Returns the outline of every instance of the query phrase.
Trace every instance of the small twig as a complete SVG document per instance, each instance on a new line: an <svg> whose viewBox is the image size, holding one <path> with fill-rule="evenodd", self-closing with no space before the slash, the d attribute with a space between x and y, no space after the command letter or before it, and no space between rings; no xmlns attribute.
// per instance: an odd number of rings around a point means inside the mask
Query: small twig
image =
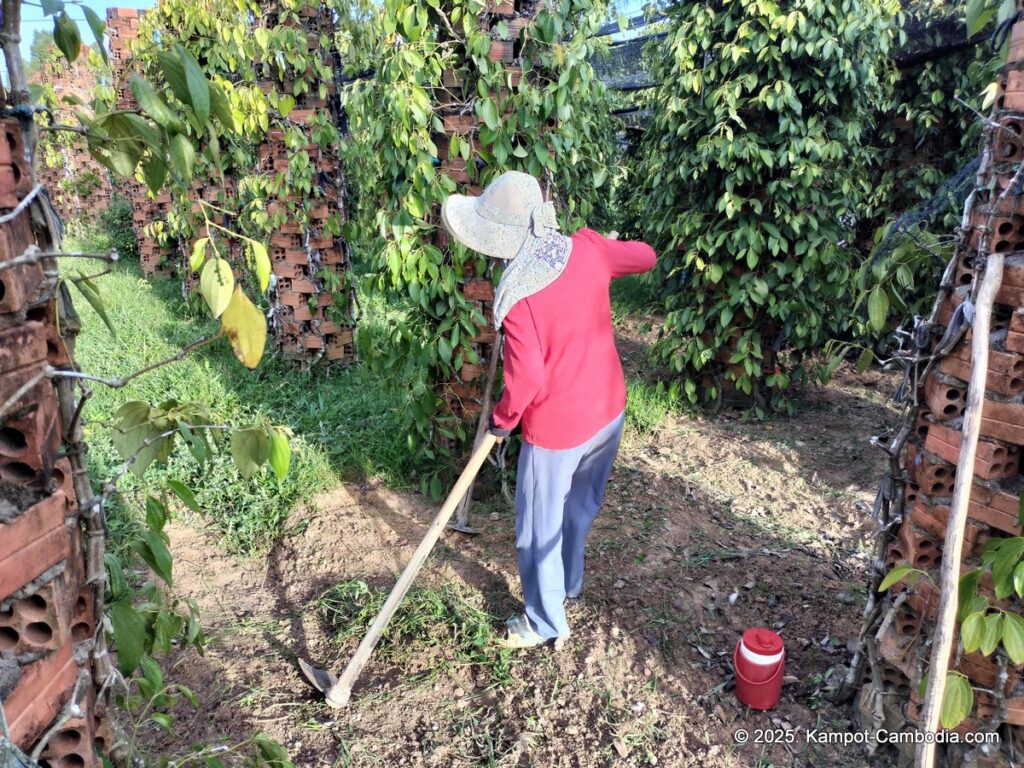
<svg viewBox="0 0 1024 768"><path fill-rule="evenodd" d="M78 274L68 278L77 285L78 282L89 281L111 274L112 269L108 268L103 271L87 275Z"/></svg>
<svg viewBox="0 0 1024 768"><path fill-rule="evenodd" d="M107 253L44 251L40 250L36 245L31 245L19 256L6 261L0 262L0 271L28 264L35 264L46 259L59 257L84 258L100 260L115 264L119 258L116 248Z"/></svg>
<svg viewBox="0 0 1024 768"><path fill-rule="evenodd" d="M42 184L38 183L32 189L19 203L10 213L0 216L0 224L5 224L12 221L25 210L44 188Z"/></svg>
<svg viewBox="0 0 1024 768"><path fill-rule="evenodd" d="M93 396L93 391L88 387L81 383L82 396L77 405L69 426L67 438L71 438L75 434L81 419L85 404Z"/></svg>
<svg viewBox="0 0 1024 768"><path fill-rule="evenodd" d="M117 389L123 387L132 380L155 369L174 362L181 361L190 352L220 338L221 333L217 333L213 336L203 338L184 347L173 355L169 357L122 377L109 379L73 370L58 370L46 365L44 369L44 375L50 378L68 378L92 381L103 384L111 388ZM0 410L0 416L4 412Z"/></svg>
<svg viewBox="0 0 1024 768"><path fill-rule="evenodd" d="M75 717L81 717L82 711L78 701L79 694L84 675L79 675L76 682L71 698L58 719L53 724L36 745L30 756L33 761L38 762L43 751L56 733L71 719Z"/></svg>
<svg viewBox="0 0 1024 768"><path fill-rule="evenodd" d="M8 413L23 396L41 381L46 375L46 371L50 366L46 366L39 371L10 396L0 408L0 422L4 419Z"/></svg>

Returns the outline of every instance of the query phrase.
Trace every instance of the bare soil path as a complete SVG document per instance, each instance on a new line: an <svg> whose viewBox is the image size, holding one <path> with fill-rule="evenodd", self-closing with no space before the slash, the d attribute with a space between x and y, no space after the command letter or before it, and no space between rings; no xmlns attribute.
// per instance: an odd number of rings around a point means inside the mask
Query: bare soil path
<svg viewBox="0 0 1024 768"><path fill-rule="evenodd" d="M371 484L338 488L291 518L289 532L265 561L240 561L220 551L212 534L179 522L170 526L179 593L196 598L213 639L204 657L180 653L167 677L195 689L200 709L178 708L173 741L151 734L153 748L169 753L192 741L217 743L265 731L284 743L299 766L518 766L592 768L599 766L866 766L869 758L859 748L808 744L735 746L732 734L738 728L790 728L853 731L850 708L830 705L826 694L846 672L848 642L859 631L873 523L867 513L883 470L882 455L867 442L896 418L888 398L897 382L877 371L860 376L842 372L830 386L804 392L797 417L756 424L726 415L714 419L670 416L655 434L624 442L601 516L589 540L585 601L569 613L574 635L563 650L520 651L511 660L511 680L498 686L488 671L457 662L442 645L425 645L403 664L375 657L365 670L348 711L330 711L301 679L294 660L301 655L342 668L355 645L329 639L317 598L332 585L357 577L389 589L436 511L419 496L398 494ZM419 581L424 584L456 583L499 623L519 605L511 513L498 497L476 504L473 519L484 531L474 539L448 533ZM780 706L772 713L751 712L737 703L730 684L732 651L741 632L751 626L776 627L788 643L787 681ZM635 373L637 358L624 340L627 368Z"/></svg>

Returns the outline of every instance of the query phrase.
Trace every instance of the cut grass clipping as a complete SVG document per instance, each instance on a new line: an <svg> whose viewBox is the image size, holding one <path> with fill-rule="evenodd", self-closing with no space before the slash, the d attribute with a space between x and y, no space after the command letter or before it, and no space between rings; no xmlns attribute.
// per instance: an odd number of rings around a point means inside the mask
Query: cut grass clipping
<svg viewBox="0 0 1024 768"><path fill-rule="evenodd" d="M420 682L431 682L445 668L470 666L487 677L487 685L502 686L511 682L510 665L513 651L500 647L493 628L494 618L473 604L474 592L462 584L445 584L438 587L415 587L410 590L385 630L375 652L377 657L401 666L405 673L415 675ZM365 580L354 579L340 583L326 591L318 600L318 611L334 638L341 642L360 641L387 598L388 589L369 586Z"/></svg>

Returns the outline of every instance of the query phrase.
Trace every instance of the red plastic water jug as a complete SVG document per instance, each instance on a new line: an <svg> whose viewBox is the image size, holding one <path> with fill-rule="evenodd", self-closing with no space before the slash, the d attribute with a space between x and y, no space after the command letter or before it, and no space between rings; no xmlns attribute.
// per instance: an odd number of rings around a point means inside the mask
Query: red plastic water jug
<svg viewBox="0 0 1024 768"><path fill-rule="evenodd" d="M763 628L751 628L744 633L734 652L734 665L736 676L736 694L741 703L756 709L768 710L777 706L781 693L785 655L783 640L776 632Z"/></svg>

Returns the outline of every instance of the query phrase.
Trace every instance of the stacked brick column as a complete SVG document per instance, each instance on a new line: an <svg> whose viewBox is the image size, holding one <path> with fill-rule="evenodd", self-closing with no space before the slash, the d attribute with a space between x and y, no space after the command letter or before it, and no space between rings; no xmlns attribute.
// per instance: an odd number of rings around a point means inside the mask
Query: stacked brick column
<svg viewBox="0 0 1024 768"><path fill-rule="evenodd" d="M37 377L46 364L59 368L71 365L57 324L56 267L52 259L0 271L0 410L7 410L0 418L0 699L15 744L27 754L57 723L41 755L52 765L101 766L93 747L108 738L93 697L91 680L86 662L96 627L94 587L83 584L84 563L71 464L62 454L62 417L52 379ZM0 121L0 214L9 213L32 187L32 175L17 120ZM55 248L46 229L39 229L31 206L0 226L0 263L24 254L33 245L48 253ZM77 688L81 715L68 719L64 710ZM65 321L64 332L71 333L70 323Z"/></svg>
<svg viewBox="0 0 1024 768"><path fill-rule="evenodd" d="M1024 57L1024 23L1013 27L1011 61L1001 77L1002 89L992 127L986 129L985 146L991 162L974 196L967 229L958 236L957 269L937 314L936 341L953 318L957 307L970 297L972 283L982 280L986 261L978 249L1007 255L1004 278L997 295L989 343L990 354L976 463L970 468L957 466L967 387L971 372L971 331L929 371L920 388L915 428L900 461L907 478L902 522L889 548L885 570L904 563L929 572L932 578L894 588L888 598L889 623L883 623L877 650L883 677L882 691L876 691L870 679L860 695L861 712L869 719L874 716L878 700L884 701L885 727L891 730L915 727L922 706L917 687L927 667L939 600L937 588L953 488L958 474L969 471L973 486L964 541L962 571L981 567L980 555L989 539L1022 535L1018 516L1024 481L1021 460L1024 436L1024 199L1013 192L999 200L1024 158L1020 134L1024 123L1024 72L1016 71ZM949 753L946 760L963 759L962 765L1012 765L1010 756L1024 744L1024 677L1010 662L1003 677L997 657L976 653L952 659L975 688L975 710L957 731L993 730L1003 725L1002 751ZM996 601L990 573L983 574L978 589L995 606L1024 613L1024 602L1014 599Z"/></svg>
<svg viewBox="0 0 1024 768"><path fill-rule="evenodd" d="M75 134L61 132L51 134L46 148L39 151L38 174L40 181L46 185L56 209L64 220L79 219L95 219L98 213L109 206L112 188L109 172L92 157L83 138ZM70 65L63 57L45 64L36 78L41 84L51 87L58 104L51 118L58 123L73 123L70 107L62 107L62 99L72 96L87 102L93 97L97 85L95 76L86 61L88 48L83 45L79 57Z"/></svg>
<svg viewBox="0 0 1024 768"><path fill-rule="evenodd" d="M464 362L456 380L442 384L439 393L446 401L449 412L468 423L480 417L490 361L496 339L493 323L493 307L494 289L491 273L492 264L480 275L471 264L465 266L465 281L458 287L467 302L479 310L485 321L471 340L479 359L476 363ZM475 96L475 88L465 81L465 72L449 70L443 74L442 87L435 92L437 107L445 132L433 137L441 162L440 171L465 187L464 194L480 195L479 170L472 161L470 167L460 155L449 154L450 138L454 135L471 142L477 128L477 117L463 105ZM520 57L520 34L538 10L536 6L511 0L494 0L480 17L481 28L490 30L492 41L489 60L505 64L512 88L516 88L524 75ZM450 243L450 236L440 223L439 208L432 217L439 224L434 236L434 244L444 252ZM496 93L495 97L500 108L508 93ZM508 32L503 37L498 28L498 23L504 21Z"/></svg>
<svg viewBox="0 0 1024 768"><path fill-rule="evenodd" d="M132 203L133 215L133 225L139 242L140 262L143 273L147 275L170 275L174 273L177 256L176 244L154 231L152 225L165 219L172 206L171 196L166 192L154 199L149 194L145 186L133 181L125 181L125 191ZM121 109L137 109L128 82L131 73L131 45L139 36L140 13L137 9L123 8L109 8L107 12L107 24L113 80L116 91L116 108Z"/></svg>
<svg viewBox="0 0 1024 768"><path fill-rule="evenodd" d="M340 107L334 82L313 82L308 90L296 98L295 108L269 131L259 153L260 169L290 179L290 162L297 152L305 152L314 167L313 192L276 197L267 200L270 214L285 212L288 220L270 233L269 248L274 274L271 327L284 356L305 365L324 359L343 362L354 360L354 286L349 284L349 256L346 241L325 225L330 217L345 219L344 179L335 147L322 147L312 139L311 121L326 112L337 125ZM335 50L320 47L321 35L333 39L335 28L332 12L325 5L309 5L301 12L301 27L306 33L310 53L318 51L333 72L340 66ZM261 82L264 92L294 93L294 80L286 79ZM290 150L285 142L286 128L300 130L308 140L298 151ZM270 10L259 22L270 29L281 24L279 15ZM327 98L320 98L320 85L326 90ZM347 306L338 306L341 299Z"/></svg>

